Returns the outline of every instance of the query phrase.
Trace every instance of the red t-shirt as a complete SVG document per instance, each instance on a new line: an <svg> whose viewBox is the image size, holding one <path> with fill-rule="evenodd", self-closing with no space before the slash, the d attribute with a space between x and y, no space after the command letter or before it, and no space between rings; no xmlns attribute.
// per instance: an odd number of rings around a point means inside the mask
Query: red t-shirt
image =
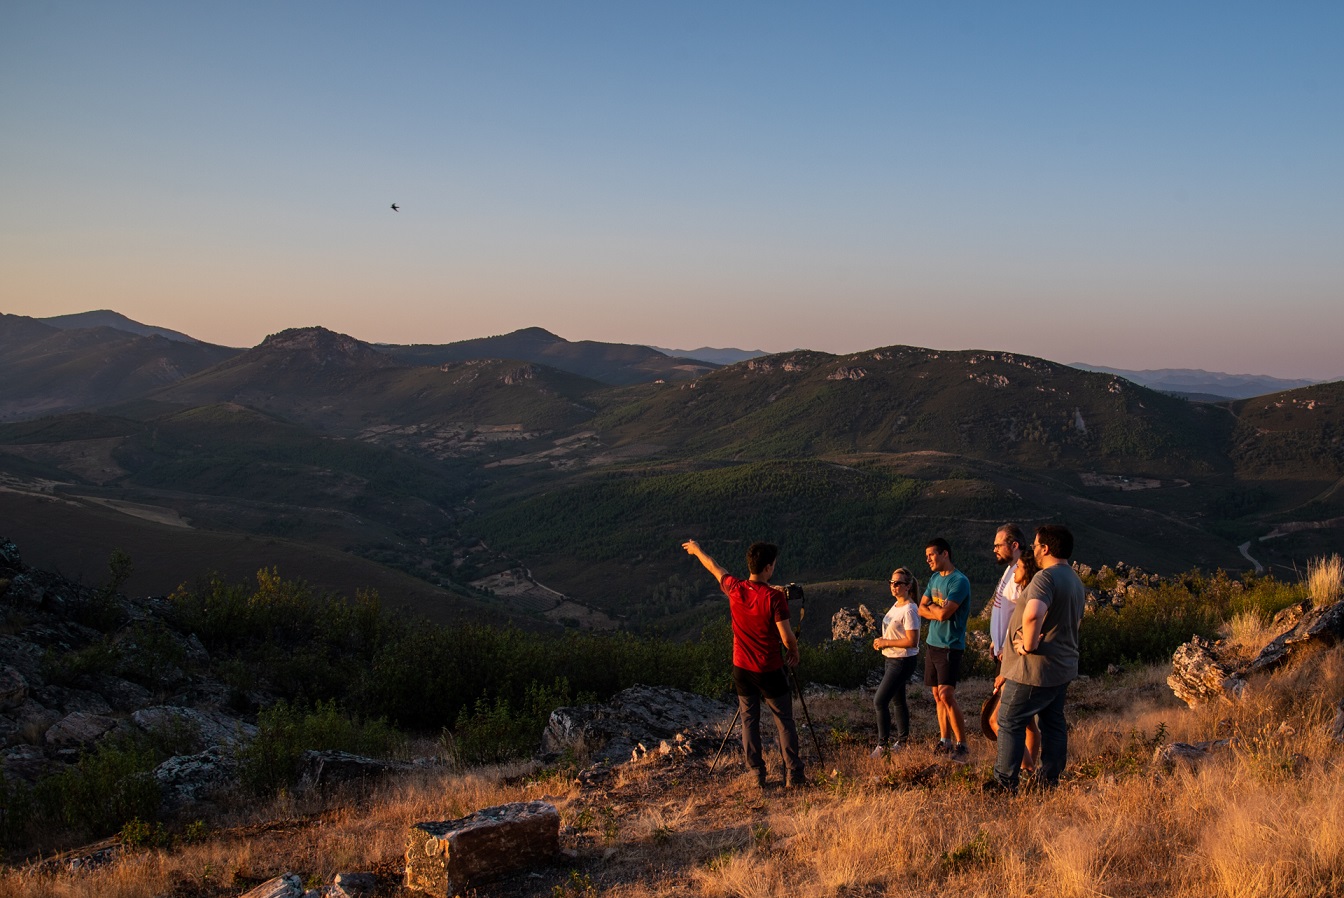
<svg viewBox="0 0 1344 898"><path fill-rule="evenodd" d="M790 618L787 602L783 592L763 583L738 579L729 574L722 579L721 588L729 598L734 639L733 665L756 672L768 672L780 669L783 665L781 650L782 641L776 623Z"/></svg>

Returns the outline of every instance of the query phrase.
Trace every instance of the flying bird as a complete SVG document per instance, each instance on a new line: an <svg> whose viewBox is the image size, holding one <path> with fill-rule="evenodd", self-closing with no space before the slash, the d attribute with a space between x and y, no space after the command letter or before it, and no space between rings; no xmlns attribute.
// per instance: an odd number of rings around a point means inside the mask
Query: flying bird
<svg viewBox="0 0 1344 898"><path fill-rule="evenodd" d="M393 211L399 211L399 207L396 203L392 203L390 207Z"/></svg>

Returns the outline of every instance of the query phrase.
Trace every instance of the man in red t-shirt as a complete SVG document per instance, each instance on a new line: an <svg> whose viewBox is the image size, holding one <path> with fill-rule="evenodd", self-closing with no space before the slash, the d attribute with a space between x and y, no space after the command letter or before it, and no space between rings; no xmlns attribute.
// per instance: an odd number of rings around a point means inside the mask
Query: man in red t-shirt
<svg viewBox="0 0 1344 898"><path fill-rule="evenodd" d="M766 786L766 766L762 756L760 728L760 706L762 698L774 714L785 761L785 787L804 786L805 779L789 686L783 665L797 666L799 658L798 643L789 622L789 611L784 590L770 585L779 550L774 544L755 542L748 548L747 561L750 577L744 581L732 576L692 540L684 543L683 548L698 559L716 579L729 599L733 633L733 680L743 721L742 741L747 763L756 774L758 785Z"/></svg>

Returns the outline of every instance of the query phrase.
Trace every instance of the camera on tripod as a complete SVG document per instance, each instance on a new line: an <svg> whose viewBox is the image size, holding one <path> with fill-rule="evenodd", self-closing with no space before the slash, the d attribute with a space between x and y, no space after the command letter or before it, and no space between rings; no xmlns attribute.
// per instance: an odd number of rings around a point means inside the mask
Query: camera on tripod
<svg viewBox="0 0 1344 898"><path fill-rule="evenodd" d="M786 598L790 605L797 603L801 605L805 600L804 590L798 583L789 582L784 588Z"/></svg>

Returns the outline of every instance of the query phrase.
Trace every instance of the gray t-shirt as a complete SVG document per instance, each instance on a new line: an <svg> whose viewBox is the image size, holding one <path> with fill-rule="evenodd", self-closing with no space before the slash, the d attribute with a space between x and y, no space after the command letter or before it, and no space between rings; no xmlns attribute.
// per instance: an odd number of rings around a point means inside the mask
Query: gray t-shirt
<svg viewBox="0 0 1344 898"><path fill-rule="evenodd" d="M1061 563L1039 571L1020 595L1008 624L1009 643L1005 649L1001 672L1009 680L1032 686L1054 686L1068 683L1077 677L1079 664L1079 631L1086 600L1086 589L1069 563ZM1026 607L1032 599L1042 601L1047 607L1042 629L1042 639L1037 649L1026 656L1018 654L1012 643L1020 632Z"/></svg>

